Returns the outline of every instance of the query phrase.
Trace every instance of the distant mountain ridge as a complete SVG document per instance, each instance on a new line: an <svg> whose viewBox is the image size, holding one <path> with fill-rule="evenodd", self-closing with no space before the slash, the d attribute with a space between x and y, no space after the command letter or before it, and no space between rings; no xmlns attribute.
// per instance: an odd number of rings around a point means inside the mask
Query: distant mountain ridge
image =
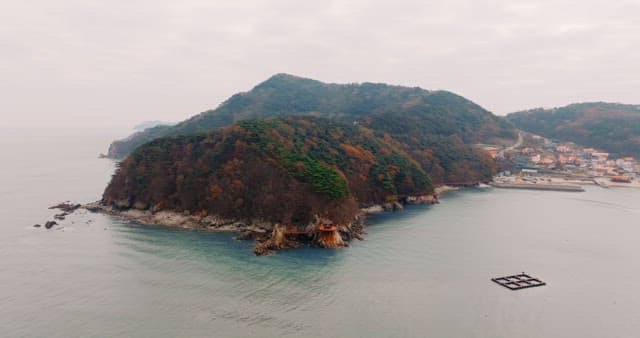
<svg viewBox="0 0 640 338"><path fill-rule="evenodd" d="M136 133L123 140L115 141L110 145L108 156L114 158L122 158L130 153L138 146L159 137L203 132L231 125L243 119L281 117L292 115L308 115L330 118L343 123L355 123L366 117L382 114L399 118L418 114L426 133L448 136L456 134L466 143L482 142L486 143L503 141L514 137L511 126L505 121L495 116L476 104L458 95L444 91L430 91L422 89L371 83L353 84L330 84L286 74L277 74L258 85L248 92L236 94L221 104L218 108L204 112L173 126L159 126Z"/></svg>
<svg viewBox="0 0 640 338"><path fill-rule="evenodd" d="M152 120L154 121L144 121L137 124L133 127L134 130L139 131L140 131L158 126L170 126L175 124L175 123L156 120Z"/></svg>
<svg viewBox="0 0 640 338"><path fill-rule="evenodd" d="M587 103L577 103L562 107L550 109L539 108L508 114L507 119L520 129L546 137L563 141L568 141L585 146L594 147L608 151L615 157L631 156L640 157L640 105L599 102L589 102Z"/></svg>

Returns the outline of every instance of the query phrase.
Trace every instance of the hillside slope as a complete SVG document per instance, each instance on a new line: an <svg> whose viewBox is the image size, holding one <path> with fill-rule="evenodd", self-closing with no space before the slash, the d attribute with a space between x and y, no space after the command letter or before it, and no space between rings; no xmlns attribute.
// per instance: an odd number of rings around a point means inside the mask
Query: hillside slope
<svg viewBox="0 0 640 338"><path fill-rule="evenodd" d="M375 137L373 132L363 127L343 125L333 121L309 117L288 117L266 120L246 120L225 128L205 134L161 138L143 145L123 161L104 193L102 203L122 209L186 211L202 215L212 215L232 219L259 219L268 222L301 225L309 224L317 214L343 224L352 221L360 206L385 202L399 195L415 195L428 194L433 191L432 183L428 176L415 161L392 141Z"/></svg>
<svg viewBox="0 0 640 338"><path fill-rule="evenodd" d="M509 114L507 118L520 129L546 137L563 141L570 141L580 145L594 147L608 151L615 157L629 156L640 157L640 106L612 103L595 102L574 104L563 107L551 109L535 109Z"/></svg>

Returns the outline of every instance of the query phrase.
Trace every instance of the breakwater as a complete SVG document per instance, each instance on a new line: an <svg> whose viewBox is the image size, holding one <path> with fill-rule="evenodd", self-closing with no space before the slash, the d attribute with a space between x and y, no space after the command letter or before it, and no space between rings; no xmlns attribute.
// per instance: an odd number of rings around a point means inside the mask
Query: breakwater
<svg viewBox="0 0 640 338"><path fill-rule="evenodd" d="M583 187L576 185L557 184L535 183L493 183L490 185L496 188L513 189L521 189L538 190L555 191L578 192L583 192L585 191Z"/></svg>

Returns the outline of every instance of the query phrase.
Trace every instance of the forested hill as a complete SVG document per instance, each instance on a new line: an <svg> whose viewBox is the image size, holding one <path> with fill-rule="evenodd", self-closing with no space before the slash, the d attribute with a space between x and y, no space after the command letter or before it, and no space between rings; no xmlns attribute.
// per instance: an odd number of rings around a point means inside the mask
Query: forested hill
<svg viewBox="0 0 640 338"><path fill-rule="evenodd" d="M535 109L509 114L507 118L520 129L546 137L563 141L570 141L580 145L594 147L608 151L615 157L629 156L640 157L640 106L613 103L596 102L572 104L564 107L551 109Z"/></svg>
<svg viewBox="0 0 640 338"><path fill-rule="evenodd" d="M406 119L418 121L424 133L446 137L457 135L463 143L498 143L515 138L515 133L508 122L495 116L476 104L458 95L444 91L430 91L419 88L413 88L370 83L354 84L329 84L285 74L277 74L248 92L236 94L223 103L216 109L204 112L173 126L160 126L136 133L125 139L113 142L109 149L109 157L122 158L130 153L138 146L159 137L181 135L221 128L245 119L279 117L294 115L311 115L329 118L345 123L355 123L372 116L383 116L383 120Z"/></svg>
<svg viewBox="0 0 640 338"><path fill-rule="evenodd" d="M372 131L360 126L344 125L330 120L311 117L288 117L263 120L245 120L232 126L204 134L160 138L141 146L123 161L103 195L103 204L124 208L182 211L235 219L257 219L279 223L305 225L313 220L314 215L325 215L335 222L350 223L361 205L386 202L403 195L432 193L432 182L419 163L397 146L395 140L377 138Z"/></svg>

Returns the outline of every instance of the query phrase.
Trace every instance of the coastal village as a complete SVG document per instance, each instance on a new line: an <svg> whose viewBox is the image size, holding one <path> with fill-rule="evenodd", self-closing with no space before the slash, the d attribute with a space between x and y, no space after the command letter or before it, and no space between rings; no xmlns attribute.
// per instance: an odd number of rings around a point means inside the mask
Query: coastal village
<svg viewBox="0 0 640 338"><path fill-rule="evenodd" d="M517 146L504 149L493 146L484 147L498 162L503 164L503 170L494 179L494 186L508 188L525 188L551 190L576 191L582 191L581 185L593 184L605 187L640 187L640 163L634 157L615 157L611 154L594 148L582 147L570 142L558 142L536 135L523 133Z"/></svg>

